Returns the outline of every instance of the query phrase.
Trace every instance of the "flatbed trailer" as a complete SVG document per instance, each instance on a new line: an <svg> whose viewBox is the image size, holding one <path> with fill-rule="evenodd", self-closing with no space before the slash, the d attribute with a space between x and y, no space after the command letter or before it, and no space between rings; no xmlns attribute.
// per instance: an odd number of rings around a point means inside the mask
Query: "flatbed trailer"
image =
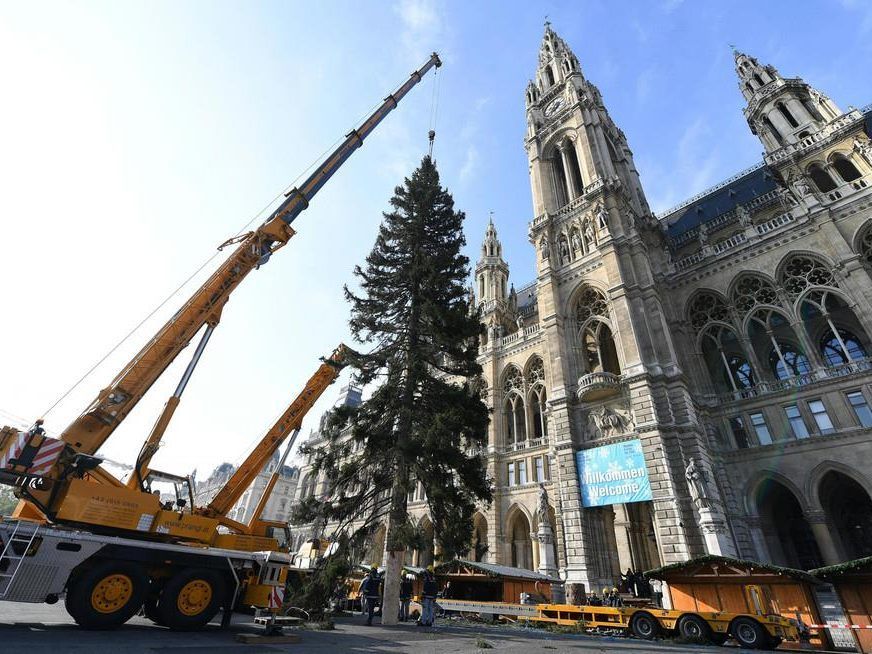
<svg viewBox="0 0 872 654"><path fill-rule="evenodd" d="M583 629L618 632L649 641L661 635L679 635L689 639L722 645L732 636L742 648L774 649L784 640L799 641L799 629L794 621L779 615L757 615L746 613L712 612L692 612L651 607L617 607L559 604L522 604L444 599L436 601L443 611L493 617L506 616L522 621L551 623L568 626L579 626Z"/></svg>

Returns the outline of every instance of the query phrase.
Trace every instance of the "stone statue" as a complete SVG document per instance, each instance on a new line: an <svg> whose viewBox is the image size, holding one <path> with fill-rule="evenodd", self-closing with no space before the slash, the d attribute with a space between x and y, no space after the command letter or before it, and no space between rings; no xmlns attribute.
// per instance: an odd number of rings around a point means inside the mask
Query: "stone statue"
<svg viewBox="0 0 872 654"><path fill-rule="evenodd" d="M609 407L603 407L599 412L591 411L588 415L589 432L595 437L598 435L603 436L610 436L612 432L623 433L627 427L628 421L624 416Z"/></svg>
<svg viewBox="0 0 872 654"><path fill-rule="evenodd" d="M546 490L544 484L540 482L539 485L537 510L539 523L541 525L550 525L549 511L550 509L547 491Z"/></svg>
<svg viewBox="0 0 872 654"><path fill-rule="evenodd" d="M697 231L698 233L697 235L698 241L701 247L705 247L707 245L709 236L708 233L708 229L705 223L701 223L698 227Z"/></svg>
<svg viewBox="0 0 872 654"><path fill-rule="evenodd" d="M857 137L853 138L853 150L865 157L872 164L872 142L870 139L862 140Z"/></svg>
<svg viewBox="0 0 872 654"><path fill-rule="evenodd" d="M518 331L521 332L523 331L524 321L523 317L519 312L516 316L516 323Z"/></svg>
<svg viewBox="0 0 872 654"><path fill-rule="evenodd" d="M608 213L603 204L600 204L597 213L597 218L600 229L608 229Z"/></svg>
<svg viewBox="0 0 872 654"><path fill-rule="evenodd" d="M540 240L540 244L541 256L542 260L545 261L549 260L550 252L547 239L544 237Z"/></svg>
<svg viewBox="0 0 872 654"><path fill-rule="evenodd" d="M685 475L692 500L699 508L708 508L711 499L708 484L708 475L706 471L696 465L695 459L691 458L685 470Z"/></svg>
<svg viewBox="0 0 872 654"><path fill-rule="evenodd" d="M591 220L586 220L583 226L585 240L587 241L588 247L594 246L596 242L595 232Z"/></svg>
<svg viewBox="0 0 872 654"><path fill-rule="evenodd" d="M738 221L741 226L746 227L751 225L751 216L750 212L746 209L744 205L738 204L735 209Z"/></svg>
<svg viewBox="0 0 872 654"><path fill-rule="evenodd" d="M577 230L573 229L570 239L571 241L571 247L574 254L578 253L579 255L582 251L582 247L580 238Z"/></svg>
<svg viewBox="0 0 872 654"><path fill-rule="evenodd" d="M567 241L565 236L561 236L559 240L559 251L560 255L561 263L568 263L570 260L570 255L568 246Z"/></svg>

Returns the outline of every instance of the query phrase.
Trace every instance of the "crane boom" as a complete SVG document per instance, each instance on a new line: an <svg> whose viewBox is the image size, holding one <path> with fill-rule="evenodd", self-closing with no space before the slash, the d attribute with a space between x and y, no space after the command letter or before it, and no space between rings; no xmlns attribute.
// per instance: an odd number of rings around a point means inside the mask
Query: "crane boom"
<svg viewBox="0 0 872 654"><path fill-rule="evenodd" d="M206 506L198 510L199 515L219 518L225 516L244 493L291 432L300 429L304 417L324 391L336 378L344 366L348 350L345 345L340 344L329 358L325 359L309 380L302 392L298 395L246 459L235 471L226 483Z"/></svg>
<svg viewBox="0 0 872 654"><path fill-rule="evenodd" d="M434 53L422 68L413 72L408 80L393 93L357 128L352 130L345 139L305 181L299 188L292 189L282 203L258 229L243 238L235 250L181 308L99 394L86 410L65 429L60 437L79 452L94 455L170 364L205 325L214 326L219 322L222 310L230 295L249 273L268 259L270 255L285 244L295 233L289 224L305 209L312 198L406 94L413 88L430 69L441 65L438 55Z"/></svg>

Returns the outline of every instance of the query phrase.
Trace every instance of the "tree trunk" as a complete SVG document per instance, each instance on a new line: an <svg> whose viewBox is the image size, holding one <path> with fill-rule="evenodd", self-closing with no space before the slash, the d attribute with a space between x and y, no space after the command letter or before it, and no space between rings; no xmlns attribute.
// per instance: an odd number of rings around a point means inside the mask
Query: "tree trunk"
<svg viewBox="0 0 872 654"><path fill-rule="evenodd" d="M397 537L397 532L402 529L408 519L407 506L408 469L404 461L398 461L397 473L393 486L383 562L385 569L383 592L382 625L396 625L398 621L400 584L405 554L405 548Z"/></svg>

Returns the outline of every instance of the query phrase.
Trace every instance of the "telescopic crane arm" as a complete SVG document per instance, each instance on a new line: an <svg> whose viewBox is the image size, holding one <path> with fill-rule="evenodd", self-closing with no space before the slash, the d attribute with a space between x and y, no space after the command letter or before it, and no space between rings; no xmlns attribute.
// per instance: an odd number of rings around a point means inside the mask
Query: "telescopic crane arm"
<svg viewBox="0 0 872 654"><path fill-rule="evenodd" d="M251 453L214 497L207 506L196 510L198 514L219 519L223 518L245 492L289 435L301 428L304 417L329 385L333 383L346 363L346 358L350 350L341 343L327 359L322 359L322 363L310 379L303 390L295 399L267 433Z"/></svg>
<svg viewBox="0 0 872 654"><path fill-rule="evenodd" d="M253 232L229 241L224 245L237 244L236 248L203 285L198 288L179 310L124 367L106 388L101 391L84 412L67 427L59 437L73 451L68 455L59 460L68 462L72 454L94 455L171 363L202 328L206 327L205 339L219 322L223 308L231 294L250 272L263 264L295 234L291 224L321 188L410 90L415 86L430 69L442 65L438 55L434 52L429 60L384 101L362 124L347 134L344 140L300 186L292 189L264 223ZM180 388L167 405L141 452L133 477L142 477L177 404L184 386L180 383ZM105 483L120 484L114 477L98 469L91 474ZM43 501L50 499L43 493L35 492L32 496L40 495ZM59 478L58 470L47 477ZM183 383L193 370L190 365Z"/></svg>

